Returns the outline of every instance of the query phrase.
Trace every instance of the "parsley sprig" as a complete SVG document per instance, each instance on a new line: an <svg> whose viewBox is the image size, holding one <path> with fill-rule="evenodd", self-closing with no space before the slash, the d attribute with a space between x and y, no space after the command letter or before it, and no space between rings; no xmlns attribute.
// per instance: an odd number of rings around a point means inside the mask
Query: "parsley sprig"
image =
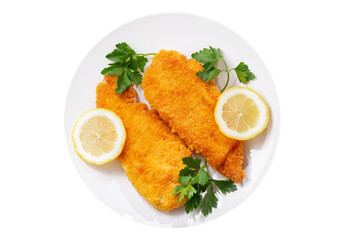
<svg viewBox="0 0 341 240"><path fill-rule="evenodd" d="M187 214L200 206L202 212L205 217L210 213L212 213L212 208L217 208L218 199L215 194L214 189L214 185L219 189L221 193L226 194L237 190L237 187L232 180L228 179L224 180L216 180L211 177L208 170L208 165L206 159L203 166L201 166L201 159L197 158L193 159L192 157L186 157L181 160L187 166L179 172L179 176L178 181L180 185L175 187L171 194L179 194L179 201L182 201L186 196L187 199L184 205ZM201 194L207 191L203 198Z"/></svg>
<svg viewBox="0 0 341 240"><path fill-rule="evenodd" d="M110 75L112 76L117 75L117 86L115 90L117 94L121 93L125 90L129 88L132 83L141 84L142 80L142 76L140 72L144 72L144 67L148 60L145 56L151 55L155 55L157 53L149 53L145 54L137 53L125 42L123 42L116 45L116 49L115 49L105 57L114 63L109 63L109 67L105 68L101 71L101 74L106 75Z"/></svg>
<svg viewBox="0 0 341 240"><path fill-rule="evenodd" d="M194 53L190 56L198 61L203 64L203 71L198 72L195 74L203 80L207 82L216 77L222 72L227 72L227 81L224 87L221 91L222 92L225 90L229 82L230 72L234 70L235 71L240 82L245 84L250 80L255 78L254 74L250 71L248 67L244 62L240 62L238 66L234 68L228 69L226 62L223 57L220 49L209 46L209 49L205 48L204 49ZM220 59L224 64L226 69L219 69L215 67Z"/></svg>

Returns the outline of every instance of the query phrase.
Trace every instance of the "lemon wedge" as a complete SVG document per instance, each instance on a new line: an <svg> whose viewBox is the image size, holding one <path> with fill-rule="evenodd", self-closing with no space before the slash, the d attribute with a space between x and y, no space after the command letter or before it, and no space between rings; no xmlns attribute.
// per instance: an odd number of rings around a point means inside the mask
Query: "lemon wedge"
<svg viewBox="0 0 341 240"><path fill-rule="evenodd" d="M223 92L219 98L215 110L215 119L222 133L230 138L241 140L247 140L253 138L264 130L267 126L269 119L269 107L259 94L255 91L246 87L233 87Z"/></svg>
<svg viewBox="0 0 341 240"><path fill-rule="evenodd" d="M74 127L72 133L72 137L75 150L80 157L85 161L92 164L101 165L110 161L118 157L122 151L126 137L125 129L121 120L115 113L106 109L96 108L97 109L90 110L81 115Z"/></svg>

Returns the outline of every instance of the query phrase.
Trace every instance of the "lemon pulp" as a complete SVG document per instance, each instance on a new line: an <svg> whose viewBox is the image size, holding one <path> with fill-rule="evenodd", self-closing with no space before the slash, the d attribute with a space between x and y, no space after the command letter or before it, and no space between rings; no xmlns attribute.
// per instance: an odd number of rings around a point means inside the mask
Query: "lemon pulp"
<svg viewBox="0 0 341 240"><path fill-rule="evenodd" d="M223 107L222 117L225 122L230 129L243 133L256 126L260 116L260 111L254 100L253 100L245 95L241 94L237 94L227 100Z"/></svg>
<svg viewBox="0 0 341 240"><path fill-rule="evenodd" d="M122 151L125 142L126 134L122 121L114 112L106 109L97 108L86 112L80 117L76 123L72 133L72 137L75 150L82 159L87 162L100 165L117 158Z"/></svg>
<svg viewBox="0 0 341 240"><path fill-rule="evenodd" d="M215 110L215 119L222 133L228 137L240 140L246 140L254 137L263 131L266 127L269 120L269 109L266 103L256 91L246 87L233 87L223 92L219 98Z"/></svg>
<svg viewBox="0 0 341 240"><path fill-rule="evenodd" d="M89 119L82 127L80 134L80 140L82 143L84 151L89 153L94 156L99 156L103 154L103 153L107 153L111 151L114 147L115 142L117 139L117 135L114 124L107 117L103 116L96 116Z"/></svg>

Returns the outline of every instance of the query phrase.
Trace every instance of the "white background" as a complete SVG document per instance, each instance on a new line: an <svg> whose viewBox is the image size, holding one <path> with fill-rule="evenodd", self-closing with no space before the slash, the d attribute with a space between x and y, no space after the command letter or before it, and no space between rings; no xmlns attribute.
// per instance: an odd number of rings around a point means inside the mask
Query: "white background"
<svg viewBox="0 0 341 240"><path fill-rule="evenodd" d="M125 238L172 239L207 238L216 239L340 239L341 211L340 149L341 123L340 111L341 95L340 59L341 51L340 4L336 1L199 1L146 1L0 1L0 102L1 106L0 129L0 239L116 239L120 236ZM164 12L181 12L198 14L223 23L244 38L255 49L265 62L275 82L281 107L281 135L276 155L268 173L258 188L246 201L219 219L195 227L175 229L158 228L140 224L119 215L108 208L95 197L80 179L69 156L64 135L64 106L69 85L78 66L85 55L103 37L117 27L131 20L150 14Z"/></svg>

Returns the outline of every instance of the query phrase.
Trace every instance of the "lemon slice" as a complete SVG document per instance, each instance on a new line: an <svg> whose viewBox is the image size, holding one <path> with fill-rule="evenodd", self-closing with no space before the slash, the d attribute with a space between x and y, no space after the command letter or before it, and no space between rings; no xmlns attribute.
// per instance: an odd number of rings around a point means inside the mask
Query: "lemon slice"
<svg viewBox="0 0 341 240"><path fill-rule="evenodd" d="M265 129L269 120L269 108L265 102L257 92L247 87L233 87L223 92L219 98L215 110L215 119L222 133L228 137L240 140L247 140L253 138Z"/></svg>
<svg viewBox="0 0 341 240"><path fill-rule="evenodd" d="M78 119L73 129L72 136L75 150L80 157L85 161L92 164L101 165L110 161L118 157L122 151L126 137L126 133L121 119L113 112L106 109L97 108L86 112Z"/></svg>

